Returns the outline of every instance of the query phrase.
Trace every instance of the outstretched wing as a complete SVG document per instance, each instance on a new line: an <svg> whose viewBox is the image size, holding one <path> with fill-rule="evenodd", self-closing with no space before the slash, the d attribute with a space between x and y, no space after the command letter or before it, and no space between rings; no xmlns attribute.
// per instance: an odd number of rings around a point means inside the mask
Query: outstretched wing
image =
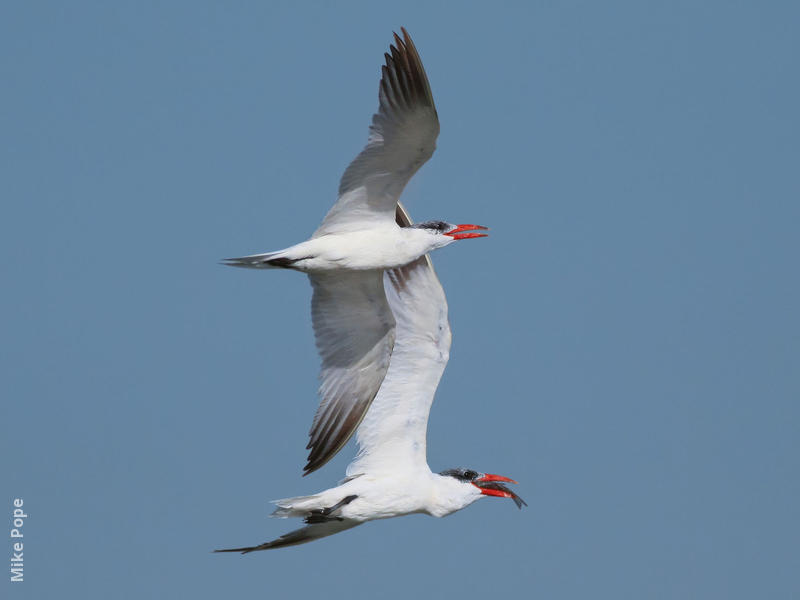
<svg viewBox="0 0 800 600"><path fill-rule="evenodd" d="M346 170L340 182L338 201L331 209L313 237L332 233L350 231L380 224L390 224L394 220L396 203L406 184L421 166L432 156L439 131L439 122L428 80L418 53L407 31L402 27L403 39L394 34L394 45L390 46L390 54L386 53L379 89L379 111L373 116L367 145Z"/></svg>
<svg viewBox="0 0 800 600"><path fill-rule="evenodd" d="M426 436L429 413L439 381L447 364L451 342L451 333L447 316L448 308L444 292L428 256L424 256L405 266L386 271L384 281L387 299L396 322L396 338L388 371L377 395L356 434L360 452L347 468L347 475L351 477L360 473L418 467L426 464ZM412 223L402 206L398 204L397 221L402 228Z"/></svg>
<svg viewBox="0 0 800 600"><path fill-rule="evenodd" d="M227 552L238 552L245 554L250 552L284 547L302 544L343 531L361 524L360 522L351 520L333 520L325 522L309 525L285 534L274 540L256 546L213 550L218 553Z"/></svg>
<svg viewBox="0 0 800 600"><path fill-rule="evenodd" d="M312 307L312 320L317 346L322 359L320 392L321 400L310 431L309 456L303 474L309 474L322 466L335 455L348 440L358 426L376 395L388 369L395 337L395 321L385 295L382 270L368 271L345 271L308 275L313 288Z"/></svg>

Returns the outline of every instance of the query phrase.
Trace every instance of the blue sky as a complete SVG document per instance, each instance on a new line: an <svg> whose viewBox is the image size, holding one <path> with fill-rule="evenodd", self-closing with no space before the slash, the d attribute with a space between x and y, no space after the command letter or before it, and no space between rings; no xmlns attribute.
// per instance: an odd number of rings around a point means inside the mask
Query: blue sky
<svg viewBox="0 0 800 600"><path fill-rule="evenodd" d="M789 2L674 2L390 3L129 3L7 3L0 16L0 146L2 282L0 493L10 523L13 498L25 499L25 583L0 583L9 598L287 597L405 598L416 596L583 598L738 598L799 596L800 467L799 160L798 6ZM428 72L442 124L437 152L403 195L414 219L489 224L491 238L444 248L433 257L449 299L454 346L430 421L429 462L435 470L461 466L513 476L528 509L490 498L444 520L418 516L375 523L309 545L247 556L210 554L212 548L266 542L294 524L267 518L271 499L317 491L338 481L353 453L350 445L320 472L300 478L307 432L315 408L318 364L309 320L310 287L299 273L226 270L218 259L283 247L311 234L334 200L339 176L366 140L383 53L400 25L411 31Z"/></svg>

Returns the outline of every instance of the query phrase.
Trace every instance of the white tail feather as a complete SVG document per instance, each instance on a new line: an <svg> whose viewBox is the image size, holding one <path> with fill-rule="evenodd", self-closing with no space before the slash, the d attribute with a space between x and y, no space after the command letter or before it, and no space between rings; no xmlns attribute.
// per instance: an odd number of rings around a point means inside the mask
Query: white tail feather
<svg viewBox="0 0 800 600"><path fill-rule="evenodd" d="M285 255L285 251L272 252L241 257L223 259L222 264L230 266L245 268L255 268L260 269L285 267L285 264L275 264L269 262L281 258Z"/></svg>
<svg viewBox="0 0 800 600"><path fill-rule="evenodd" d="M318 510L324 508L320 493L315 495L301 496L272 501L278 507L270 516L275 518L304 517L312 510Z"/></svg>

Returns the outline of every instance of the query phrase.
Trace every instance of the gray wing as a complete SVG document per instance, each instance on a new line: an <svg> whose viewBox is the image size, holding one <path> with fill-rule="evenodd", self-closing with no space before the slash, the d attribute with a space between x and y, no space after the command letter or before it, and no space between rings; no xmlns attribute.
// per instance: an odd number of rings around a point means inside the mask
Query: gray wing
<svg viewBox="0 0 800 600"><path fill-rule="evenodd" d="M351 520L333 520L322 523L309 525L285 534L274 540L255 546L213 550L218 553L228 552L238 552L244 554L256 551L285 547L302 544L346 530L361 524L360 522Z"/></svg>
<svg viewBox="0 0 800 600"><path fill-rule="evenodd" d="M322 466L335 455L349 439L363 418L378 391L387 371L395 339L395 321L385 295L382 270L368 271L344 271L328 274L308 275L313 288L312 307L312 320L318 350L322 358L320 394L321 402L314 418L307 447L310 451L304 474L310 473Z"/></svg>
<svg viewBox="0 0 800 600"><path fill-rule="evenodd" d="M394 222L396 203L406 184L421 166L432 156L439 131L439 123L429 83L419 55L407 31L402 27L403 39L394 34L394 43L385 57L379 89L379 111L373 116L367 145L346 170L340 182L338 201L331 209L313 236L365 228L371 224L385 224Z"/></svg>

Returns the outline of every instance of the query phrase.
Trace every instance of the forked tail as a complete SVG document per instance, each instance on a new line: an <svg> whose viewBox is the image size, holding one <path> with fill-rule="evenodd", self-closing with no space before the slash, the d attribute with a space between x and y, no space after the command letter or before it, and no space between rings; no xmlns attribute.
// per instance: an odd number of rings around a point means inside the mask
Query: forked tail
<svg viewBox="0 0 800 600"><path fill-rule="evenodd" d="M287 498L273 501L277 508L270 516L279 518L296 517L305 517L313 511L323 508L325 505L321 494L310 495Z"/></svg>

